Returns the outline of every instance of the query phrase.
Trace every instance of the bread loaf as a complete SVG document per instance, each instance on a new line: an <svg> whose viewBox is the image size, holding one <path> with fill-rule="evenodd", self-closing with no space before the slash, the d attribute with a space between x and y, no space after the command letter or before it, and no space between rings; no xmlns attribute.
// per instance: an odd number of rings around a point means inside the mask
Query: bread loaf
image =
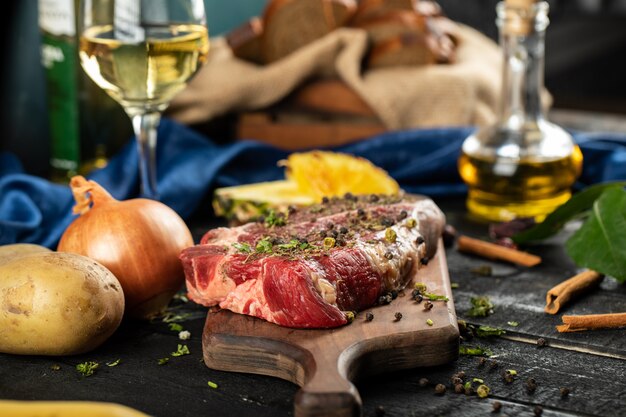
<svg viewBox="0 0 626 417"><path fill-rule="evenodd" d="M403 10L395 10L360 23L358 27L367 31L371 43L375 45L382 41L400 36L406 33L411 33L415 32L422 33L427 33L426 21L425 17L413 11Z"/></svg>
<svg viewBox="0 0 626 417"><path fill-rule="evenodd" d="M355 0L332 0L330 1L336 26L340 27L348 25L352 19L357 9L357 5Z"/></svg>
<svg viewBox="0 0 626 417"><path fill-rule="evenodd" d="M241 59L258 64L264 63L261 51L261 39L263 31L263 23L261 19L257 17L254 17L244 24L230 32L226 37L226 40L233 52L233 55Z"/></svg>
<svg viewBox="0 0 626 417"><path fill-rule="evenodd" d="M264 60L267 64L277 61L337 28L332 5L330 0L271 0L263 13L264 27L262 42L262 53Z"/></svg>
<svg viewBox="0 0 626 417"><path fill-rule="evenodd" d="M436 55L432 52L435 48L432 37L422 33L416 32L411 33L407 33L384 40L373 46L367 60L367 66L371 69L387 67L404 66L415 66L432 64L436 63Z"/></svg>
<svg viewBox="0 0 626 417"><path fill-rule="evenodd" d="M417 0L361 0L357 8L356 12L352 21L352 25L357 27L363 23L369 20L378 18L390 12L405 11L415 11Z"/></svg>

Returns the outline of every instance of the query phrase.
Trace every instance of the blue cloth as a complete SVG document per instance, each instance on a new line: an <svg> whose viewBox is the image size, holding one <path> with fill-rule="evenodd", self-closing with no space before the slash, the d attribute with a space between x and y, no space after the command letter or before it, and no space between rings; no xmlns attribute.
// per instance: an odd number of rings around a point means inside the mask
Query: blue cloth
<svg viewBox="0 0 626 417"><path fill-rule="evenodd" d="M287 157L287 152L251 140L219 145L185 127L165 119L160 125L157 154L158 166L158 186L162 201L171 207L184 218L188 218L212 190L217 187L280 179L284 177L283 169L277 166L277 161ZM461 196L467 191L457 172L456 163L463 140L472 132L473 128L447 128L386 133L366 140L335 148L335 150L362 156L388 171L406 191L425 194L435 197ZM0 245L18 242L42 244L54 249L62 233L73 218L71 211L74 202L69 187L53 184L44 179L24 174L20 163L12 154L0 154ZM626 135L606 134L574 134L585 157L584 169L578 186L609 180L626 179ZM138 192L137 153L135 143L131 142L112 159L107 167L90 175L118 199L136 198Z"/></svg>

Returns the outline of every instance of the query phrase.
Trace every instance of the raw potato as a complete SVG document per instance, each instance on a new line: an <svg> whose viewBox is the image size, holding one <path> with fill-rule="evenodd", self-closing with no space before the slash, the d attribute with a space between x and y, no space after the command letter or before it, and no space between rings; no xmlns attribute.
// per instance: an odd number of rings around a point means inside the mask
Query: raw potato
<svg viewBox="0 0 626 417"><path fill-rule="evenodd" d="M50 252L45 252L16 258L0 264L0 352L15 354L54 355L70 355L83 353L94 349L106 340L117 328L122 320L124 309L124 295L119 282L110 271L92 259L77 254Z"/></svg>
<svg viewBox="0 0 626 417"><path fill-rule="evenodd" d="M12 244L0 246L0 264L13 259L18 256L29 255L35 253L47 252L51 252L51 250L43 246L38 245L34 244Z"/></svg>

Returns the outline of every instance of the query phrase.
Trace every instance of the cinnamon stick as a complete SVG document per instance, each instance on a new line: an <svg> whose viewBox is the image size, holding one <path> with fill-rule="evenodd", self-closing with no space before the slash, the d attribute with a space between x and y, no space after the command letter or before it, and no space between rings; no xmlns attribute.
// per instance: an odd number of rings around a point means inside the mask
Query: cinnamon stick
<svg viewBox="0 0 626 417"><path fill-rule="evenodd" d="M613 328L626 327L626 313L613 313L611 314L579 315L577 316L563 316L562 318L564 325L555 326L559 332L572 332L588 330Z"/></svg>
<svg viewBox="0 0 626 417"><path fill-rule="evenodd" d="M546 295L546 300L545 313L554 314L558 313L561 308L571 300L581 295L587 291L599 285L603 278L603 275L591 270L587 270L574 276L549 290Z"/></svg>
<svg viewBox="0 0 626 417"><path fill-rule="evenodd" d="M469 253L486 258L505 261L524 266L531 267L541 263L541 257L525 252L484 241L464 236L459 236L457 240L457 247L459 251Z"/></svg>

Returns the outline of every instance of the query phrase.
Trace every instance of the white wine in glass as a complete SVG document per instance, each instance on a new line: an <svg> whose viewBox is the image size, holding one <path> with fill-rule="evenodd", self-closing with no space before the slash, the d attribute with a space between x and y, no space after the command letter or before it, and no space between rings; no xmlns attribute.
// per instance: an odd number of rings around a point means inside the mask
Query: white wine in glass
<svg viewBox="0 0 626 417"><path fill-rule="evenodd" d="M203 0L81 0L81 15L80 58L82 67L95 83L121 104L131 119L138 145L142 197L158 199L156 183L156 133L161 114L175 95L183 89L188 81L206 59L209 48L208 32L206 26Z"/></svg>

